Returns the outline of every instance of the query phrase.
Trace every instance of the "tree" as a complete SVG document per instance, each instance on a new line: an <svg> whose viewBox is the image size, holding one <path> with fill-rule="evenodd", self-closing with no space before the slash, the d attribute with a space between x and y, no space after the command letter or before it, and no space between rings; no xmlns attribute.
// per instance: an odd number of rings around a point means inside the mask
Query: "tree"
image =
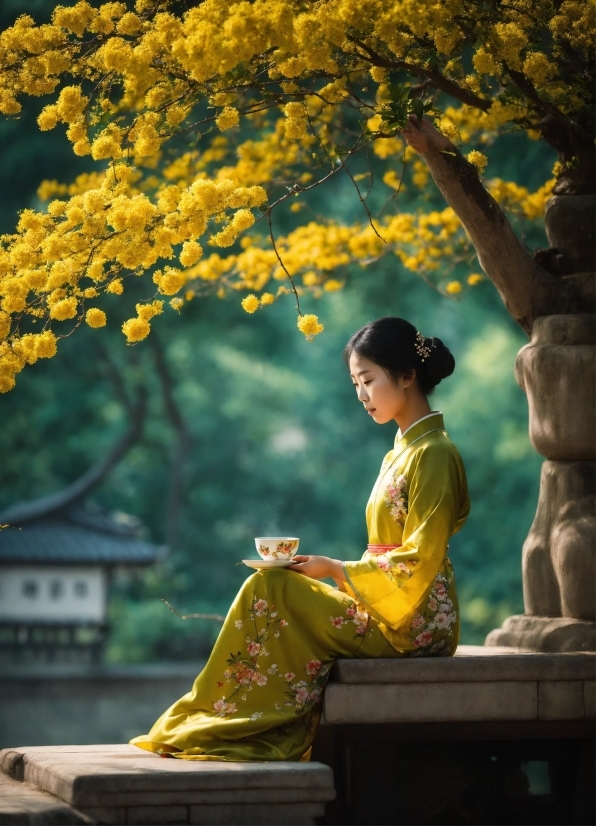
<svg viewBox="0 0 596 826"><path fill-rule="evenodd" d="M550 193L581 194L593 192L594 3L521 0L508 5L475 1L408 3L398 0L316 2L306 6L287 0L228 3L209 1L190 5L159 0L91 5L83 0L70 7L56 7L51 24L37 25L25 14L0 36L0 110L9 117L18 115L22 95L53 95L38 117L42 131L65 122L75 155L90 155L99 168L69 184L45 182L39 194L50 202L45 210L23 210L15 234L2 238L1 275L2 390L12 389L15 374L26 364L54 354L66 320L101 327L107 322L100 294L124 292L124 279L150 272L159 294L171 296L174 309L205 291L254 290L242 303L249 313L291 289L298 303L299 327L310 337L322 329L316 316L301 314L296 276L302 275L301 292L339 289L338 271L354 262L365 264L390 251L433 283L442 258L470 261L466 233L514 318L529 332L537 315L584 308L590 288L585 278L571 277L566 252L532 255L516 236L498 204L478 176L487 158L475 149L465 159L449 138L489 145L509 128L523 129L557 149L556 178L534 193L500 180L487 186L506 209L536 219ZM310 221L275 239L271 215L286 206L297 212L303 195L341 174L348 175L369 220L355 226L340 226L331 219ZM379 167L385 183L397 193L404 180L426 187L425 168L397 135L409 123L407 138L422 154L450 209L422 214L373 215L369 209ZM143 339L164 302L150 294L122 328L131 343ZM198 239L205 236L213 246L234 251L205 256ZM423 144L418 128L424 112L434 117L440 132L425 124ZM394 170L396 156L411 167L398 178ZM366 171L354 171L360 156L370 159ZM245 235L257 220L265 229L261 234ZM455 293L463 287L457 279L442 287ZM272 277L282 282L274 294L267 289ZM181 267L168 264L177 255Z"/></svg>
<svg viewBox="0 0 596 826"><path fill-rule="evenodd" d="M251 313L290 290L296 299L299 329L309 338L323 330L316 315L301 313L300 295L341 288L344 271L391 253L438 288L455 294L463 289L460 279L447 281L441 273L444 260L472 268L473 250L513 317L529 335L540 316L593 312L594 108L594 1L558 0L424 0L325 0L305 4L290 0L180 2L161 0L104 3L96 9L84 1L56 9L51 24L39 26L26 14L0 35L0 112L17 116L22 95L53 95L37 120L42 131L64 123L75 154L97 161L97 169L69 184L45 182L39 191L48 209L22 211L15 233L1 240L0 390L9 391L24 365L54 355L64 322L104 327L103 293L119 294L138 275L144 292L122 330L131 344L145 338L165 303L148 287L146 273L175 310L205 292L252 291L241 303ZM511 182L480 179L488 158L476 148L464 156L455 143L489 146L513 128L545 142L559 154L552 178L534 192ZM347 175L365 219L349 227L315 213L314 220L290 225L315 189ZM403 185L427 188L428 170L450 207L422 213L393 212ZM539 220L545 207L550 249L532 253L514 231L511 220ZM229 252L204 255L200 240ZM469 273L471 287L483 276ZM286 232L275 232L274 215ZM282 282L272 293L271 279Z"/></svg>

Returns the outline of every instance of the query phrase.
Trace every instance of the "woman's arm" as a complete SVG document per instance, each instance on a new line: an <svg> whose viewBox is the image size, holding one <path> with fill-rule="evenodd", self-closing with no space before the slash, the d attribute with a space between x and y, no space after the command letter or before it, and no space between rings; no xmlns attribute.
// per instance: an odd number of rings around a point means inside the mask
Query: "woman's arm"
<svg viewBox="0 0 596 826"><path fill-rule="evenodd" d="M320 579L331 578L335 580L340 590L344 590L342 586L346 579L343 568L343 561L323 556L305 556L299 555L294 557L290 569L314 579Z"/></svg>

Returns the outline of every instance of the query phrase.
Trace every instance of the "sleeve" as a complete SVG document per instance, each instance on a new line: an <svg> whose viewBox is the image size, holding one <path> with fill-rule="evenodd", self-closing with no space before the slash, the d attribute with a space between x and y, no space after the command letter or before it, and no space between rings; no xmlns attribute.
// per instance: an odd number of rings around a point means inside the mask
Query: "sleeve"
<svg viewBox="0 0 596 826"><path fill-rule="evenodd" d="M361 560L343 563L346 579L356 598L369 608L371 614L391 628L397 630L405 618L418 604L435 577L444 559L450 536L455 531L460 513L461 476L457 458L451 451L429 445L421 449L413 459L407 473L408 512L404 524L402 547L382 555L367 555Z"/></svg>

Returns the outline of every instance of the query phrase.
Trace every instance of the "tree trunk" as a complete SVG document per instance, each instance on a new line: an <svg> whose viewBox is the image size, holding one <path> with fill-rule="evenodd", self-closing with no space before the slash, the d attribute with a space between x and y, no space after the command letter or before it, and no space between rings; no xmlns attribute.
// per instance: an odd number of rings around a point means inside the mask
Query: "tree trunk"
<svg viewBox="0 0 596 826"><path fill-rule="evenodd" d="M481 266L494 283L511 315L531 337L531 342L519 352L515 376L529 398L530 438L535 449L547 459L542 469L538 511L523 549L522 562L525 615L509 617L501 628L490 632L485 643L545 651L596 650L595 540L596 398L594 366L596 321L594 299L596 202L593 194L557 194L548 201L544 218L550 249L531 256L516 237L504 214L482 185L475 172L457 151L440 151L431 144L424 156L435 182L463 224L476 249Z"/></svg>

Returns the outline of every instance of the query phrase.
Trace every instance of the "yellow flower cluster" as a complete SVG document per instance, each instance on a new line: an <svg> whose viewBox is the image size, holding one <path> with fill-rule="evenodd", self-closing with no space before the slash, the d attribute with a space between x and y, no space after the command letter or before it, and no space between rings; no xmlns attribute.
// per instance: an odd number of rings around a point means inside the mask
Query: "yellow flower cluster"
<svg viewBox="0 0 596 826"><path fill-rule="evenodd" d="M467 159L471 164L477 168L480 173L484 171L488 163L488 159L485 154L476 150L474 150L467 154Z"/></svg>
<svg viewBox="0 0 596 826"><path fill-rule="evenodd" d="M320 323L318 317L313 314L298 316L297 325L298 329L304 334L308 341L312 341L315 336L321 333L324 329L324 325Z"/></svg>
<svg viewBox="0 0 596 826"><path fill-rule="evenodd" d="M289 0L205 0L181 14L168 2L79 2L55 8L50 24L38 25L26 14L0 34L0 113L17 116L23 95L53 95L37 119L42 132L63 124L74 153L98 162L98 170L78 177L72 184L44 181L38 193L48 209L22 211L14 234L0 238L0 391L10 390L23 366L56 353L58 330L74 328L83 320L94 329L106 326L107 316L99 306L103 295L124 296L126 279L149 273L154 288L177 311L196 294L248 291L241 305L250 313L288 292L287 274L296 281L298 293L309 291L316 296L342 289L345 267L364 267L388 253L453 296L465 288L461 281L442 281L442 261L467 262L470 245L453 210L398 214L348 226L320 217L295 225L306 201L303 191L343 172L344 159L369 145L378 163L390 161L374 183L385 187L388 200L410 185L425 190L429 184L429 169L397 135L385 131L388 107L396 106L389 67L412 65L411 84L427 76L447 78L454 102L438 118L438 127L454 141L487 146L516 123L534 136L544 114L556 108L560 118L585 118L591 104L586 78L568 68L592 61L595 0L515 1L495 7L472 0L328 0L304 4ZM541 217L553 180L533 192L514 183L495 179L486 184L503 209L531 220ZM271 247L267 234L246 236L268 204L287 209L293 227ZM124 323L123 332L130 343L146 338L163 301L136 306L136 315ZM299 316L298 327L309 338L323 330L315 315ZM466 156L482 173L489 159L475 148ZM43 325L43 332L29 332L28 321ZM188 151L169 150L186 138ZM483 277L472 273L466 283L473 287ZM362 172L352 179L371 181L372 176ZM204 253L206 245L230 252ZM400 175L400 158L406 161L406 175ZM277 290L263 291L277 279Z"/></svg>

